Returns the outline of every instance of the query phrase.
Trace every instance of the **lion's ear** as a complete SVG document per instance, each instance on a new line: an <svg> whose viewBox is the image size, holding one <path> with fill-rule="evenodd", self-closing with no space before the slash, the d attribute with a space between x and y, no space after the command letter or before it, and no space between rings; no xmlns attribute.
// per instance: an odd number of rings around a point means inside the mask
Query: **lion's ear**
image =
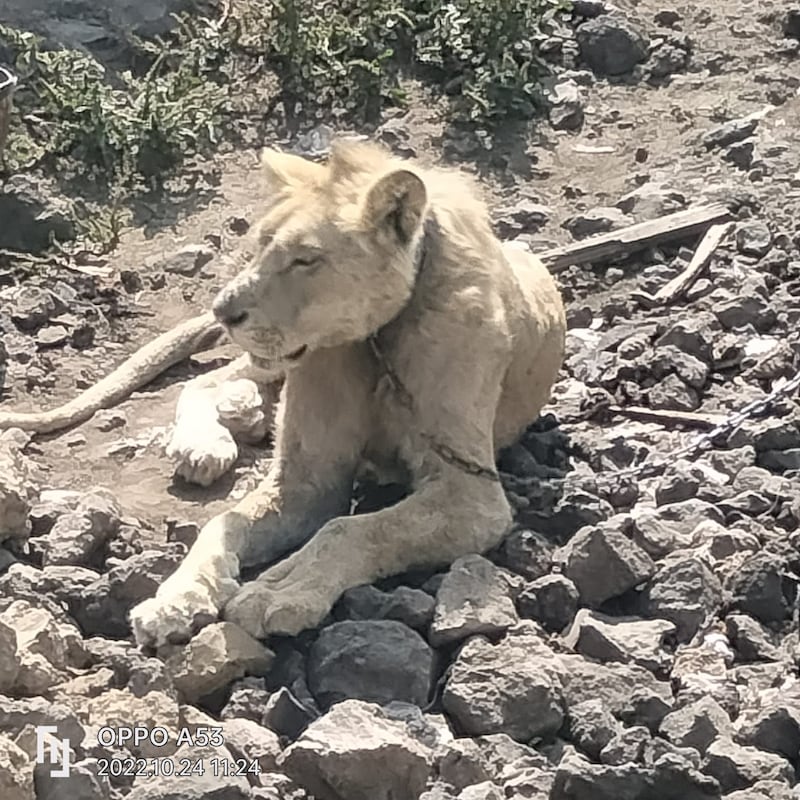
<svg viewBox="0 0 800 800"><path fill-rule="evenodd" d="M307 185L318 183L324 174L324 167L320 164L292 154L285 153L266 147L262 152L261 163L267 186L269 192L279 191L292 186Z"/></svg>
<svg viewBox="0 0 800 800"><path fill-rule="evenodd" d="M363 210L363 220L369 226L375 228L383 228L393 233L404 244L410 241L420 224L426 209L427 193L424 183L416 174L408 170L400 169L385 175L372 185L367 194Z"/></svg>

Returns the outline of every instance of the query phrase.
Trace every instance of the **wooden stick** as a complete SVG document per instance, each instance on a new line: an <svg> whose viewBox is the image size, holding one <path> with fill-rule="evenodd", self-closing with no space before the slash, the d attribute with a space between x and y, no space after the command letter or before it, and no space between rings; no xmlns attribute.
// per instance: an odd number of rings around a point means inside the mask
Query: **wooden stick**
<svg viewBox="0 0 800 800"><path fill-rule="evenodd" d="M552 249L538 255L548 266L550 272L558 272L570 265L577 265L624 256L658 243L690 238L705 231L710 225L729 220L732 212L724 205L715 204L688 209L592 237L583 241Z"/></svg>
<svg viewBox="0 0 800 800"><path fill-rule="evenodd" d="M732 228L732 223L714 224L705 234L688 265L682 272L659 289L654 296L644 292L635 292L634 297L642 304L649 308L661 305L668 305L681 297L694 283L706 268L716 250Z"/></svg>
<svg viewBox="0 0 800 800"><path fill-rule="evenodd" d="M687 425L692 427L709 430L728 418L723 414L717 414L674 411L634 406L621 406L611 405L606 408L611 413L629 417L637 420L662 424L671 423Z"/></svg>

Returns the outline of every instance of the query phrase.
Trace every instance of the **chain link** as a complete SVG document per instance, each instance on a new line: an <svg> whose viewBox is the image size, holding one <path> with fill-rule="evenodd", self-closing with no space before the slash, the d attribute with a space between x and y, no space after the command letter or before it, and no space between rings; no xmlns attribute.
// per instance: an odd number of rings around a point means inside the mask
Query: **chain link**
<svg viewBox="0 0 800 800"><path fill-rule="evenodd" d="M430 434L423 432L422 436L436 454L446 462L468 474L498 482L500 482L500 475L494 468L490 468L470 459L465 458ZM404 385L381 349L377 336L369 336L369 343L373 353L390 383L399 402L406 408L413 411L414 407L413 397Z"/></svg>
<svg viewBox="0 0 800 800"><path fill-rule="evenodd" d="M568 484L596 486L600 484L618 484L627 480L632 481L656 476L677 459L694 457L714 447L723 435L726 439L745 422L768 409L774 402L788 397L800 387L800 369L794 376L765 396L752 401L730 415L711 429L693 437L688 444L664 457L605 473L576 477L548 478L537 481L542 487ZM462 456L430 434L423 431L422 435L436 454L446 462L471 475L499 482L501 477L497 470ZM414 399L397 374L381 348L376 332L368 339L372 352L390 383L400 403L409 410L414 410ZM436 223L434 218L430 217L425 222L425 234L420 242L416 258L416 270L418 275L424 264L428 238ZM602 404L581 416L588 419L602 408Z"/></svg>
<svg viewBox="0 0 800 800"><path fill-rule="evenodd" d="M660 458L610 472L586 476L543 479L540 483L547 485L572 483L595 486L604 483L617 484L626 480L638 480L656 476L677 459L693 457L713 448L721 437L728 438L746 421L769 409L776 401L787 398L800 387L800 370L793 377L765 396L752 401L730 415L711 429L695 436L683 447L671 452L669 456ZM494 469L462 456L432 435L423 432L423 436L436 454L446 462L469 474L495 481L501 481L499 473ZM382 351L375 335L368 339L373 353L402 405L411 411L414 407L413 398L406 388Z"/></svg>
<svg viewBox="0 0 800 800"><path fill-rule="evenodd" d="M677 459L694 457L713 448L722 436L726 439L746 422L764 411L777 401L787 398L800 387L800 370L793 377L763 397L752 401L731 414L724 420L709 430L695 436L683 447L671 452L668 457L663 457L650 461L646 460L640 464L606 473L589 476L579 482L596 484L601 483L615 483L625 480L637 480L656 476ZM560 479L566 481L571 479Z"/></svg>

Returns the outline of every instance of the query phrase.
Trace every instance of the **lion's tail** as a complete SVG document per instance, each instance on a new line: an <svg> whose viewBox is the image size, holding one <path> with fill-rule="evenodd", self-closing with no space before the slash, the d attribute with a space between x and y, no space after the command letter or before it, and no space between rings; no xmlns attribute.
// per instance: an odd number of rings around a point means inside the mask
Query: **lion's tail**
<svg viewBox="0 0 800 800"><path fill-rule="evenodd" d="M35 433L46 433L60 430L87 420L99 409L112 407L138 389L146 385L170 367L188 357L213 347L220 340L223 330L211 314L207 313L185 321L142 347L115 370L77 397L61 406L47 411L27 413L0 412L0 429L18 428Z"/></svg>

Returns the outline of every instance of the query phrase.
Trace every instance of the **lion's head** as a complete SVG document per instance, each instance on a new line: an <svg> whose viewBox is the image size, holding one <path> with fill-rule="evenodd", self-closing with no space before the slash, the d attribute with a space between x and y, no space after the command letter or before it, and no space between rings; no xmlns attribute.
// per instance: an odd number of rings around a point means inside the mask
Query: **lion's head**
<svg viewBox="0 0 800 800"><path fill-rule="evenodd" d="M249 267L224 287L213 303L213 314L225 325L234 341L262 362L283 368L297 362L308 351L364 339L398 314L413 292L417 252L428 201L424 181L376 146L360 142L338 142L325 165L268 149L262 154L268 193L268 210L259 227L258 251Z"/></svg>

